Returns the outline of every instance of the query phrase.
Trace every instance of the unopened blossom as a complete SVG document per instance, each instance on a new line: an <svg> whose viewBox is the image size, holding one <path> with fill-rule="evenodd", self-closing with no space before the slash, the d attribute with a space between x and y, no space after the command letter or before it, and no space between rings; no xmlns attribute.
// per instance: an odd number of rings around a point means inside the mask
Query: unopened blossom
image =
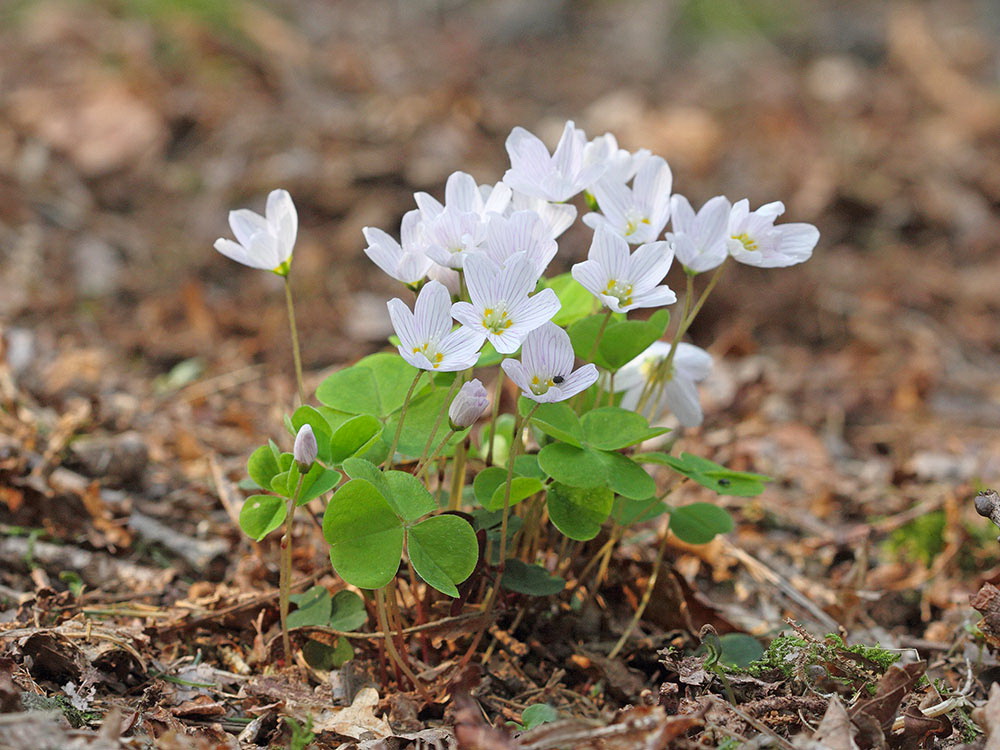
<svg viewBox="0 0 1000 750"><path fill-rule="evenodd" d="M460 430L471 426L476 423L489 407L490 403L486 389L478 379L473 379L462 386L449 407L449 422L452 430Z"/></svg>
<svg viewBox="0 0 1000 750"><path fill-rule="evenodd" d="M614 312L624 313L636 308L662 306L676 302L676 294L667 285L658 285L668 271L673 259L673 252L666 241L654 242L642 245L630 254L628 243L620 236L600 226L595 232L587 260L573 265L571 271L573 278L598 298Z"/></svg>
<svg viewBox="0 0 1000 750"><path fill-rule="evenodd" d="M696 214L688 201L683 195L675 194L671 199L671 223L673 231L667 233L666 237L673 247L676 259L691 272L698 273L710 270L720 265L728 257L728 229L731 206L727 198L718 195L706 202Z"/></svg>
<svg viewBox="0 0 1000 750"><path fill-rule="evenodd" d="M400 298L394 298L387 303L392 324L400 340L399 353L408 362L419 369L441 371L458 371L472 366L476 361L484 339L482 334L464 326L452 331L451 295L443 285L435 281L429 281L420 291L412 312Z"/></svg>
<svg viewBox="0 0 1000 750"><path fill-rule="evenodd" d="M775 226L773 221L785 211L784 204L779 201L766 204L751 213L748 200L744 199L735 203L732 207L729 219L727 246L730 254L739 262L763 268L786 267L806 261L810 258L819 238L819 230L809 223L792 223Z"/></svg>
<svg viewBox="0 0 1000 750"><path fill-rule="evenodd" d="M287 276L289 269L297 233L298 222L296 209L288 192L280 189L271 192L268 197L264 216L247 209L234 210L229 213L229 223L237 241L219 237L214 244L215 249L231 259L248 266L271 271L277 275Z"/></svg>
<svg viewBox="0 0 1000 750"><path fill-rule="evenodd" d="M533 262L522 252L512 256L502 268L484 254L468 255L465 264L465 278L471 302L459 301L452 306L452 315L465 327L487 338L498 352L508 354L517 350L526 335L553 317L561 305L552 289L545 289L536 294L529 296L536 286L538 279Z"/></svg>
<svg viewBox="0 0 1000 750"><path fill-rule="evenodd" d="M577 215L577 208L571 204L563 203L555 203L514 191L507 211L508 215L513 212L526 210L533 211L537 214L548 229L552 239L556 239L571 226Z"/></svg>
<svg viewBox="0 0 1000 750"><path fill-rule="evenodd" d="M636 172L631 189L623 182L604 177L595 184L591 190L600 208L600 213L589 213L583 217L584 223L594 228L604 227L618 234L633 244L641 244L654 241L662 232L670 216L670 193L672 185L672 173L666 161L659 156L648 158Z"/></svg>
<svg viewBox="0 0 1000 750"><path fill-rule="evenodd" d="M308 472L318 456L318 444L312 427L308 424L303 424L298 431L294 442L293 451L293 458L298 464L301 471Z"/></svg>
<svg viewBox="0 0 1000 750"><path fill-rule="evenodd" d="M545 324L531 332L524 340L520 361L515 359L506 359L501 362L502 369L522 391L524 396L540 403L551 403L565 400L586 389L596 381L599 374L595 364L589 363L574 371L574 354L569 335L562 328L551 322Z"/></svg>
<svg viewBox="0 0 1000 750"><path fill-rule="evenodd" d="M487 226L485 249L486 255L498 265L503 266L511 256L518 252L524 252L532 264L536 278L541 276L557 251L558 247L549 230L537 213L533 211L516 211L508 216L492 215Z"/></svg>
<svg viewBox="0 0 1000 750"><path fill-rule="evenodd" d="M591 140L584 149L584 160L585 164L599 163L603 162L607 165L606 170L602 178L623 183L629 182L636 174L639 169L652 155L651 151L643 148L633 152L620 148L616 138L612 133L607 133Z"/></svg>
<svg viewBox="0 0 1000 750"><path fill-rule="evenodd" d="M687 343L681 342L668 369L666 362L671 348L669 343L657 341L633 360L621 368L615 376L615 391L625 391L620 404L623 408L637 411L653 421L666 409L673 413L682 426L691 427L701 424L703 415L696 384L708 376L712 363L711 355L703 349Z"/></svg>
<svg viewBox="0 0 1000 750"><path fill-rule="evenodd" d="M524 128L515 127L506 140L506 146L511 162L511 167L505 174L503 181L513 189L527 195L558 202L565 201L587 188L599 179L608 166L605 162L584 164L584 150L587 143L586 135L570 121L565 124L563 133L555 150L551 155L542 141Z"/></svg>
<svg viewBox="0 0 1000 750"><path fill-rule="evenodd" d="M404 214L401 227L401 242L397 241L381 229L365 226L363 233L369 245L364 252L378 267L390 276L406 284L415 284L424 278L433 263L427 256L422 236L420 211L415 209Z"/></svg>

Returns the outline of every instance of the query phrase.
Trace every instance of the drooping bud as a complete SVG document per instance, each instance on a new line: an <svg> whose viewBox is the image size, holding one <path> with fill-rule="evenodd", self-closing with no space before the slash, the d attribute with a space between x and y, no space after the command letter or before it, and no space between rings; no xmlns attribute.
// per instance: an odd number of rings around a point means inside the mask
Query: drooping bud
<svg viewBox="0 0 1000 750"><path fill-rule="evenodd" d="M489 398L485 388L478 379L474 379L463 385L449 407L449 422L452 429L457 430L472 426L483 414L489 406Z"/></svg>
<svg viewBox="0 0 1000 750"><path fill-rule="evenodd" d="M304 473L309 471L318 456L318 445L314 432L309 424L304 424L299 430L296 436L293 449L294 460L299 464L300 470Z"/></svg>

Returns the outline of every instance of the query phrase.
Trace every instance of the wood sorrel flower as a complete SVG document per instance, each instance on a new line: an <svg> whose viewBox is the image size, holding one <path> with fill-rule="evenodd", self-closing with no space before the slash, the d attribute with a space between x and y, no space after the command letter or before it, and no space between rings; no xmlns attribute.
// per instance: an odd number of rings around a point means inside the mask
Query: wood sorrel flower
<svg viewBox="0 0 1000 750"><path fill-rule="evenodd" d="M304 473L308 472L318 456L318 446L316 438L312 428L309 424L303 424L298 431L294 442L293 451L294 460L299 464L300 470Z"/></svg>
<svg viewBox="0 0 1000 750"><path fill-rule="evenodd" d="M363 229L364 236L369 245L364 252L378 267L390 276L408 285L415 284L425 277L433 262L425 253L425 244L422 237L421 212L415 208L404 215L401 226L401 242L397 241L381 229L369 227Z"/></svg>
<svg viewBox="0 0 1000 750"><path fill-rule="evenodd" d="M457 301L452 307L452 315L467 328L488 339L499 353L509 354L515 352L526 335L550 319L560 309L560 303L554 291L548 288L532 296L528 294L535 288L538 278L533 263L521 252L512 256L503 268L482 253L467 256L464 271L471 302Z"/></svg>
<svg viewBox="0 0 1000 750"><path fill-rule="evenodd" d="M671 304L676 301L676 294L666 285L656 286L666 274L674 258L668 242L662 241L641 245L630 256L628 243L620 236L602 227L597 227L587 260L573 265L571 271L573 278L615 312L623 313L639 307L651 307Z"/></svg>
<svg viewBox="0 0 1000 750"><path fill-rule="evenodd" d="M298 227L297 213L288 191L278 189L268 195L264 217L248 209L233 210L229 215L229 223L237 241L224 238L217 239L214 246L220 253L244 265L271 271L276 274L286 277L289 271Z"/></svg>
<svg viewBox="0 0 1000 750"><path fill-rule="evenodd" d="M598 370L594 364L589 363L574 371L574 355L569 336L563 329L551 322L547 322L533 331L525 338L520 361L507 358L500 363L504 371L522 390L524 396L537 402L544 403L563 401L586 389L598 379Z"/></svg>
<svg viewBox="0 0 1000 750"><path fill-rule="evenodd" d="M551 157L543 141L522 127L515 127L506 140L506 146L511 162L511 167L505 174L503 181L513 189L527 195L558 202L566 201L594 183L607 170L607 161L601 161L588 164L584 163L584 152L587 142L584 131L577 129L572 121L568 121L556 149Z"/></svg>
<svg viewBox="0 0 1000 750"><path fill-rule="evenodd" d="M673 232L668 232L666 236L672 247L678 261L691 272L698 273L710 270L720 265L727 257L728 226L731 207L728 199L723 196L717 196L706 202L696 214L685 196L676 193L671 199L671 221Z"/></svg>
<svg viewBox="0 0 1000 750"><path fill-rule="evenodd" d="M734 204L730 212L727 242L729 253L739 262L763 268L786 267L806 261L810 258L819 238L819 230L809 223L793 223L774 226L775 219L785 212L784 204L779 201L766 204L751 213L748 200L744 199Z"/></svg>
<svg viewBox="0 0 1000 750"><path fill-rule="evenodd" d="M531 262L536 278L541 276L557 251L558 247L548 228L537 213L533 211L517 211L507 216L494 214L487 225L486 246L486 255L500 266L505 265L508 259L517 252L523 251Z"/></svg>
<svg viewBox="0 0 1000 750"><path fill-rule="evenodd" d="M606 133L591 140L584 149L584 162L587 164L605 162L607 167L602 179L612 180L624 184L631 180L643 164L653 156L650 150L643 148L633 153L619 147L616 137L611 133Z"/></svg>
<svg viewBox="0 0 1000 750"><path fill-rule="evenodd" d="M508 209L507 214L517 211L533 211L537 214L548 229L552 239L556 239L571 226L577 215L576 207L571 204L550 202L543 199L527 195L514 191Z"/></svg>
<svg viewBox="0 0 1000 750"><path fill-rule="evenodd" d="M683 426L692 427L702 424L703 416L696 384L706 378L710 372L712 361L711 355L703 349L687 343L679 343L673 360L667 369L667 362L671 345L665 342L654 342L649 348L618 371L615 378L615 391L625 391L621 403L622 408L638 411L654 421L665 408L669 409Z"/></svg>
<svg viewBox="0 0 1000 750"><path fill-rule="evenodd" d="M654 241L663 230L670 215L670 193L672 185L672 174L666 161L659 156L648 158L637 171L631 189L623 182L603 177L593 186L592 190L602 213L588 213L583 218L584 223L593 228L605 227L623 237L631 244L640 244Z"/></svg>
<svg viewBox="0 0 1000 750"><path fill-rule="evenodd" d="M452 331L451 297L447 289L439 282L429 281L420 291L412 312L400 298L394 298L387 303L392 324L400 340L399 352L406 361L419 369L443 371L458 371L472 366L476 361L484 339L483 334L465 327Z"/></svg>
<svg viewBox="0 0 1000 750"><path fill-rule="evenodd" d="M474 379L463 385L449 407L449 421L451 429L456 431L473 425L484 413L489 406L489 398L486 390L478 379Z"/></svg>

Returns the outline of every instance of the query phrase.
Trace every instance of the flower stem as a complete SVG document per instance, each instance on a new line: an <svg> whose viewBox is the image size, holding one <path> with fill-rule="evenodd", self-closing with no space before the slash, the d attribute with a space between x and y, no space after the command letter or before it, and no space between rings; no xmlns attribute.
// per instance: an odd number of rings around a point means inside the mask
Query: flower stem
<svg viewBox="0 0 1000 750"><path fill-rule="evenodd" d="M485 458L485 466L491 465L496 437L496 428L502 394L502 389L504 374L503 369L498 369L491 414L490 431L489 433L490 437Z"/></svg>
<svg viewBox="0 0 1000 750"><path fill-rule="evenodd" d="M421 465L430 460L433 455L428 453L432 444L433 439L436 434L448 411L456 390L464 380L463 375L456 375L449 389L442 407L438 414L433 427L428 436L419 463ZM440 451L440 447L436 450Z"/></svg>
<svg viewBox="0 0 1000 750"><path fill-rule="evenodd" d="M665 554L669 538L669 531L665 529L660 543L652 572L641 600L635 614L608 656L609 659L614 659L624 646L641 619L652 597Z"/></svg>
<svg viewBox="0 0 1000 750"><path fill-rule="evenodd" d="M432 451L418 464L414 473L415 477L420 478L434 459L442 450L455 433L454 429L449 431L433 451Z"/></svg>
<svg viewBox="0 0 1000 750"><path fill-rule="evenodd" d="M385 587L375 590L376 600L376 609L380 628L382 631L387 652L393 662L422 694L426 694L426 690L406 662L402 658L395 645L388 621Z"/></svg>
<svg viewBox="0 0 1000 750"><path fill-rule="evenodd" d="M306 399L302 368L300 347L289 275L284 275L285 289L285 295L290 327L294 363L298 393L300 405L305 403Z"/></svg>
<svg viewBox="0 0 1000 750"><path fill-rule="evenodd" d="M291 585L292 567L292 537L294 516L304 477L300 472L296 489L289 501L285 523L285 531L280 543L279 592L279 608L284 654L286 663L290 664L292 659L290 639L287 623Z"/></svg>
<svg viewBox="0 0 1000 750"><path fill-rule="evenodd" d="M383 470L388 469L392 464L401 434L407 408L418 383L425 371L419 369L405 396L400 412L399 420L390 449L382 466Z"/></svg>
<svg viewBox="0 0 1000 750"><path fill-rule="evenodd" d="M510 512L510 501L515 459L518 452L518 448L521 444L520 436L529 423L535 411L538 407L537 401L523 419L519 419L516 423L512 442L508 457L507 476L505 484L504 501L501 526L499 549L499 563L494 590L498 589L505 569L507 546L507 535Z"/></svg>
<svg viewBox="0 0 1000 750"><path fill-rule="evenodd" d="M465 483L465 472L467 448L467 440L464 439L456 446L454 459L452 465L452 480L449 498L449 510L459 510L461 505L462 493Z"/></svg>

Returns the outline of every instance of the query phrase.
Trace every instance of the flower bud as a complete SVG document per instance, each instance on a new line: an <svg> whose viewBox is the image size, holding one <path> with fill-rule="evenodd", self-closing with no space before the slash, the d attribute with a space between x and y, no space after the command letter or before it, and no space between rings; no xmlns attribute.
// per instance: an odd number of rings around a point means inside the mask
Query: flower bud
<svg viewBox="0 0 1000 750"><path fill-rule="evenodd" d="M472 426L483 414L489 406L489 398L485 388L478 379L474 379L463 385L449 407L449 422L452 429L457 430Z"/></svg>
<svg viewBox="0 0 1000 750"><path fill-rule="evenodd" d="M295 439L293 451L294 460L298 463L301 470L304 473L309 471L316 459L318 454L318 445L314 432L309 424L304 424L299 430Z"/></svg>

